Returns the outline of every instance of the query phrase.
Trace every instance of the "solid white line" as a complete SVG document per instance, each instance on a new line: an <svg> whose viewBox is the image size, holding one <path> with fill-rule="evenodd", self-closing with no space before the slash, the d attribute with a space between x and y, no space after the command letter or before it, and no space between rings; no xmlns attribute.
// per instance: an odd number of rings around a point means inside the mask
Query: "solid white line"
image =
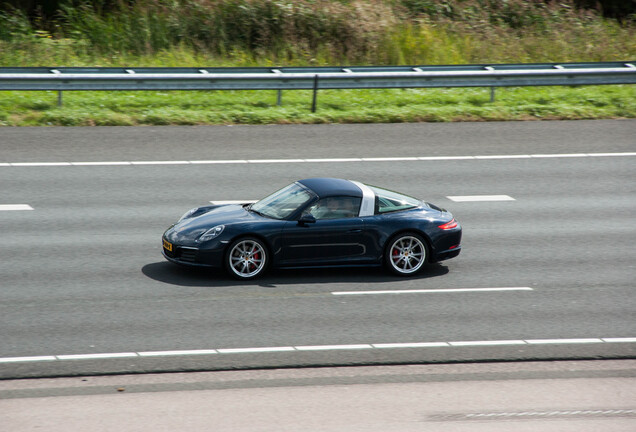
<svg viewBox="0 0 636 432"><path fill-rule="evenodd" d="M325 159L319 158L321 159L306 159L303 161L310 163L336 162L338 163L345 162L360 162L364 161L360 158L335 158Z"/></svg>
<svg viewBox="0 0 636 432"><path fill-rule="evenodd" d="M56 356L33 356L29 357L16 357L0 358L0 363L26 362L52 361L56 360Z"/></svg>
<svg viewBox="0 0 636 432"><path fill-rule="evenodd" d="M445 342L424 342L420 343L394 343L374 344L371 345L375 348L383 349L392 348L416 348L439 347L449 347L450 345Z"/></svg>
<svg viewBox="0 0 636 432"><path fill-rule="evenodd" d="M193 161L190 161L191 164L246 164L249 162L246 160L197 160Z"/></svg>
<svg viewBox="0 0 636 432"><path fill-rule="evenodd" d="M604 338L602 339L604 342L611 343L634 343L636 342L636 338Z"/></svg>
<svg viewBox="0 0 636 432"><path fill-rule="evenodd" d="M582 344L599 343L603 343L603 340L596 338L581 338L579 339L543 339L525 340L529 344Z"/></svg>
<svg viewBox="0 0 636 432"><path fill-rule="evenodd" d="M24 211L35 210L30 205L24 204L3 204L5 205L0 205L0 211Z"/></svg>
<svg viewBox="0 0 636 432"><path fill-rule="evenodd" d="M61 355L55 356L60 360L77 360L100 359L125 358L135 357L139 354L132 352L127 353L111 353L89 354Z"/></svg>
<svg viewBox="0 0 636 432"><path fill-rule="evenodd" d="M507 195L477 195L473 196L447 196L447 198L453 201L458 202L481 202L504 201L515 201L515 199Z"/></svg>
<svg viewBox="0 0 636 432"><path fill-rule="evenodd" d="M449 342L450 346L488 346L509 345L524 345L527 343L522 340L500 340L498 341L463 341Z"/></svg>
<svg viewBox="0 0 636 432"><path fill-rule="evenodd" d="M264 159L262 160L247 160L248 163L256 164L269 163L302 163L306 161L303 159Z"/></svg>
<svg viewBox="0 0 636 432"><path fill-rule="evenodd" d="M582 153L577 153L573 154L534 154L530 156L533 158L571 158L584 157L588 157L589 155L590 154Z"/></svg>
<svg viewBox="0 0 636 432"><path fill-rule="evenodd" d="M136 353L141 357L147 357L170 356L177 356L200 355L204 355L217 354L217 350L178 350L174 351L156 351L142 352Z"/></svg>
<svg viewBox="0 0 636 432"><path fill-rule="evenodd" d="M335 350L342 350L365 349L370 349L374 347L369 344L354 344L352 345L328 345L306 346L299 346L293 347L299 351L314 351Z"/></svg>
<svg viewBox="0 0 636 432"><path fill-rule="evenodd" d="M294 347L288 346L290 347L272 347L250 348L244 348L222 349L218 349L218 352L222 354L247 353L275 352L284 352L295 351Z"/></svg>
<svg viewBox="0 0 636 432"><path fill-rule="evenodd" d="M636 156L636 152L628 152L624 153L588 153L587 156L592 157L606 157L627 156Z"/></svg>
<svg viewBox="0 0 636 432"><path fill-rule="evenodd" d="M373 158L360 158L365 162L380 162L399 161L416 161L420 159L416 157L375 157Z"/></svg>
<svg viewBox="0 0 636 432"><path fill-rule="evenodd" d="M111 353L62 355L52 356L32 356L0 358L0 363L16 363L25 362L112 359L140 357L180 356L199 355L206 355L279 352L310 351L358 350L373 349L428 348L442 348L481 347L515 345L534 345L581 344L618 343L636 343L636 338L586 338L564 339L538 339L516 340L489 340L438 342L381 343L375 344L322 345L241 348L210 349L204 350L182 350Z"/></svg>
<svg viewBox="0 0 636 432"><path fill-rule="evenodd" d="M527 287L500 287L496 288L468 288L446 289L426 289L404 290L389 290L367 291L347 291L331 292L332 295L378 295L401 294L437 293L452 293L475 292L491 292L514 291L533 291L533 288Z"/></svg>
<svg viewBox="0 0 636 432"><path fill-rule="evenodd" d="M120 166L125 165L123 166L128 166L132 165L131 162L127 162L123 161L122 162L114 161L112 162L71 162L72 165L77 166Z"/></svg>
<svg viewBox="0 0 636 432"><path fill-rule="evenodd" d="M533 157L530 155L485 155L483 156L475 156L475 159L483 160L492 159L524 159Z"/></svg>
<svg viewBox="0 0 636 432"><path fill-rule="evenodd" d="M134 165L183 165L188 164L191 162L187 161L132 161L131 164Z"/></svg>
<svg viewBox="0 0 636 432"><path fill-rule="evenodd" d="M418 160L423 161L435 161L456 160L475 160L475 156L435 156L431 157L418 157Z"/></svg>
<svg viewBox="0 0 636 432"><path fill-rule="evenodd" d="M416 156L394 157L330 158L296 159L261 159L239 160L196 160L156 161L118 161L84 162L0 162L0 167L44 167L67 166L101 166L134 165L142 166L147 165L177 165L224 164L240 164L295 163L335 163L413 161L446 161L469 160L498 160L539 158L574 158L597 157L627 157L636 156L636 152L623 152L619 153L583 153L561 154L543 154L493 155L457 156Z"/></svg>
<svg viewBox="0 0 636 432"><path fill-rule="evenodd" d="M18 167L48 167L65 166L69 166L72 164L68 162L23 162L21 163L11 163L11 166Z"/></svg>

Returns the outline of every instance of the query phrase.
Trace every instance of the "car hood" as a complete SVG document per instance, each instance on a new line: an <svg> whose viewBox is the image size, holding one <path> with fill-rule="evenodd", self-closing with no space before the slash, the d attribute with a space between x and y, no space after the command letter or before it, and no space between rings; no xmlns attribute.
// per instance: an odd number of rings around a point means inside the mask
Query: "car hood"
<svg viewBox="0 0 636 432"><path fill-rule="evenodd" d="M219 206L212 206L199 209L203 214L196 215L182 220L178 222L169 229L166 234L183 238L196 238L212 227L219 225L228 225L243 222L250 222L263 219L263 217L248 211L240 205L223 205Z"/></svg>

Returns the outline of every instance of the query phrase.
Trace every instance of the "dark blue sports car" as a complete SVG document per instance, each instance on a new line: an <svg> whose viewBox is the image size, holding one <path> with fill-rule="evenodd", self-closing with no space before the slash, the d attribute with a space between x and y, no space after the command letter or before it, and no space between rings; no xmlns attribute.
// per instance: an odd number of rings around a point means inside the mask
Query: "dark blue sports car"
<svg viewBox="0 0 636 432"><path fill-rule="evenodd" d="M371 266L384 265L395 274L405 276L417 274L426 262L435 262L455 257L460 253L461 227L449 212L434 205L399 193L354 181L332 178L312 178L295 182L253 204L233 205L210 205L190 210L163 234L163 254L167 260L179 264L225 268L233 277L244 280L260 276L268 267Z"/></svg>

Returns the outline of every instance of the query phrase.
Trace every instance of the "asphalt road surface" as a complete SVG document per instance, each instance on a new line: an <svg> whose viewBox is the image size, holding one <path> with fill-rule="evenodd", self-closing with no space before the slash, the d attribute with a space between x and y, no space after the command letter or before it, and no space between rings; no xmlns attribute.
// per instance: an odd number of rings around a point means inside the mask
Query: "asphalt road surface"
<svg viewBox="0 0 636 432"><path fill-rule="evenodd" d="M636 247L636 121L632 120L442 124L107 128L0 128L0 329L0 378L273 367L544 359L632 358L636 355ZM381 269L345 269L274 271L253 282L236 282L219 272L185 269L169 263L161 257L160 234L187 210L214 200L255 200L295 180L315 176L344 177L405 192L451 210L465 228L460 257L427 267L419 277L395 278Z"/></svg>
<svg viewBox="0 0 636 432"><path fill-rule="evenodd" d="M158 374L0 381L0 409L1 429L14 432L31 430L99 432L104 431L229 431L236 432L259 431L384 432L388 431L467 432L505 431L528 432L632 432L636 424L636 360L603 360L599 361L576 361L377 366Z"/></svg>

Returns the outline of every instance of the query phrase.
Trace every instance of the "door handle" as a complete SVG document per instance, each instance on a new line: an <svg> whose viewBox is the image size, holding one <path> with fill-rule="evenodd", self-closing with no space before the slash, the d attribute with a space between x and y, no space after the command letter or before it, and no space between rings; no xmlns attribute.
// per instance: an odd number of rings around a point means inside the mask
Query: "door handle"
<svg viewBox="0 0 636 432"><path fill-rule="evenodd" d="M362 231L362 229L352 229L347 232L349 233L361 233Z"/></svg>

